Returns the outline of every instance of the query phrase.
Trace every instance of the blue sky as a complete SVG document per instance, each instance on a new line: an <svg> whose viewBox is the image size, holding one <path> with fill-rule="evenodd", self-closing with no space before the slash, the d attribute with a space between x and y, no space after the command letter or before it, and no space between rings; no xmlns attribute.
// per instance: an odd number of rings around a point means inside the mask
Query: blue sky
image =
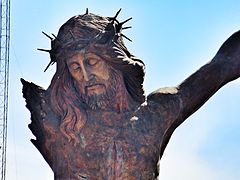
<svg viewBox="0 0 240 180"><path fill-rule="evenodd" d="M30 122L30 116L21 93L21 85L19 80L21 77L47 88L55 69L54 65L44 73L45 68L49 61L49 55L35 50L39 48L50 48L50 41L40 33L42 31L57 34L58 28L72 16L84 13L86 8L91 12L105 16L113 16L118 9L123 8L119 17L120 21L132 17L134 18L127 24L134 28L126 30L126 34L133 42L125 42L133 54L144 60L146 67L145 89L147 94L160 87L177 85L212 58L221 45L231 34L240 29L240 0L210 1L205 0L199 1L187 0L183 2L170 0L154 0L149 2L133 0L129 1L125 0L113 1L107 0L103 1L95 0L48 1L12 0L11 5L10 79L9 94L8 144L7 149L7 180L32 180L53 179L53 173L38 151L31 143L29 139L34 138L27 126ZM240 93L240 81L238 80L225 86L218 92L198 111L184 122L175 132L166 150L161 162L160 179L165 180L177 179L182 180L226 180L237 180L240 176L240 115L239 111Z"/></svg>

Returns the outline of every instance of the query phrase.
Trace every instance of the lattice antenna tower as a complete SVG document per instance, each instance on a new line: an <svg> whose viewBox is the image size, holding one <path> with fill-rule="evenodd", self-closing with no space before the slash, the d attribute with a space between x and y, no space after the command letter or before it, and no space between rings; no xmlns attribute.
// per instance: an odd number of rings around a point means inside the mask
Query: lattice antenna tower
<svg viewBox="0 0 240 180"><path fill-rule="evenodd" d="M0 180L5 180L6 168L6 156L7 134L7 130L8 98L8 92L9 70L9 51L10 29L10 0L1 0L0 9L1 14L0 21L0 31L1 29L0 36L1 43L0 46L0 169Z"/></svg>

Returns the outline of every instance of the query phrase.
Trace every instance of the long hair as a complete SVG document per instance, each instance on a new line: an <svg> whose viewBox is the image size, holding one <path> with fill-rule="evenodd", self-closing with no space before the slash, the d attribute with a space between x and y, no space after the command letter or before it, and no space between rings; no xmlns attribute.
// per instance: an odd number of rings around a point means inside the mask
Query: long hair
<svg viewBox="0 0 240 180"><path fill-rule="evenodd" d="M78 104L79 102L78 100L79 98L74 86L73 85L73 78L71 77L66 65L62 64L62 67L59 69L57 71L53 77L50 85L48 89L48 93L50 98L50 103L52 108L54 112L60 119L60 130L69 141L74 141L74 143L79 143L79 141L75 133L80 131L80 130L84 125L86 121L86 114L83 105L81 109L78 107L82 106Z"/></svg>
<svg viewBox="0 0 240 180"><path fill-rule="evenodd" d="M144 91L143 88L144 73L145 66L143 62L131 54L124 45L121 32L123 23L119 23L116 19L116 15L114 18L110 17L103 17L90 13L85 13L87 14L75 16L70 19L60 27L57 37L52 41L50 54L51 58L51 63L57 62L57 68L50 85L48 91L52 108L55 114L61 119L60 124L60 130L68 139L77 142L79 141L77 135L86 122L86 115L84 107L79 100L79 95L74 86L73 79L70 74L66 64L68 57L67 55L83 49L87 49L94 52L101 57L114 69L121 72L126 89L129 94L134 101L140 104L145 101Z"/></svg>

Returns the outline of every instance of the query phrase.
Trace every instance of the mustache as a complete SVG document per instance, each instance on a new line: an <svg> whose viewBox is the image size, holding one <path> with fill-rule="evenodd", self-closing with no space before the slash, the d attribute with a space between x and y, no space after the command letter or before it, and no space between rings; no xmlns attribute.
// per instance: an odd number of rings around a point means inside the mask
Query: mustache
<svg viewBox="0 0 240 180"><path fill-rule="evenodd" d="M93 78L87 82L84 82L84 84L82 84L82 88L84 92L83 91L80 95L80 101L86 103L90 109L103 109L110 105L112 103L112 99L116 96L117 89L117 85L120 84L120 80L115 72L111 72L110 75L110 79L109 77L108 81L104 81L97 78ZM93 94L88 96L87 93L87 87L93 86L96 85L102 85L106 88L106 92L98 95L94 93Z"/></svg>
<svg viewBox="0 0 240 180"><path fill-rule="evenodd" d="M97 78L95 76L90 79L88 80L90 81L84 81L82 82L84 86L91 86L97 83L99 80L97 80Z"/></svg>
<svg viewBox="0 0 240 180"><path fill-rule="evenodd" d="M88 80L90 81L83 81L82 83L83 87L90 87L96 85L100 85L104 84L104 81L100 79L99 79L95 76L90 79Z"/></svg>
<svg viewBox="0 0 240 180"><path fill-rule="evenodd" d="M101 81L103 80L99 80L96 78L94 78L88 81L83 83L82 86L84 89L84 91L85 95L88 91L88 89L94 86L102 86L106 88L105 84L106 82Z"/></svg>
<svg viewBox="0 0 240 180"><path fill-rule="evenodd" d="M90 107L90 109L96 110L97 109L101 109L108 106L111 102L111 98L112 100L113 98L114 97L116 93L116 89L113 87L114 88L107 89L107 91L105 93L101 94L98 95L94 93L95 94L89 95L85 94L81 94L81 98L83 101L84 102Z"/></svg>

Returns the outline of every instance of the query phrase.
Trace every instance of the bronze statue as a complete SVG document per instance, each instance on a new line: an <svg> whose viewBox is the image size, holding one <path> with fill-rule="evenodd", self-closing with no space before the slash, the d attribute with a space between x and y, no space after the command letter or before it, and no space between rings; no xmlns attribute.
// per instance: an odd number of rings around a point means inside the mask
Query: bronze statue
<svg viewBox="0 0 240 180"><path fill-rule="evenodd" d="M212 60L176 87L162 88L145 97L142 85L144 78L144 63L129 52L123 42L124 35L122 33L124 22L119 22L116 18L120 11L113 17L103 17L87 12L85 14L72 17L60 28L57 36L51 37L45 33L51 40L51 50L42 50L50 53L51 60L50 64L57 64L56 71L49 86L46 90L34 84L21 79L23 84L23 95L26 100L26 105L31 113L31 123L29 127L37 139L32 141L52 169L56 180L82 180L86 179L93 180L97 179L122 180L146 180L157 179L159 172L159 162L171 136L176 128L207 101L214 93L224 85L240 76L240 32L236 32L225 42Z"/></svg>

